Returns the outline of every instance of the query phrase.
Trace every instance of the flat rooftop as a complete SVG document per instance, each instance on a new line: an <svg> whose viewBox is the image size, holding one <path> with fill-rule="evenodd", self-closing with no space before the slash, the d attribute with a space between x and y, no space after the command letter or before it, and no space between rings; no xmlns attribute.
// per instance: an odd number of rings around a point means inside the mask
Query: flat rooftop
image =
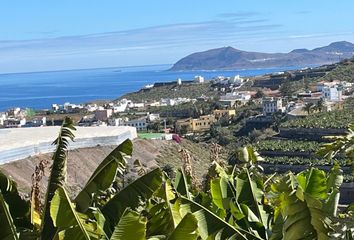
<svg viewBox="0 0 354 240"><path fill-rule="evenodd" d="M0 129L0 151L24 147L27 146L37 145L43 143L53 142L57 138L60 128L59 126L50 126L46 127L19 128ZM136 130L135 128L126 126L117 126L119 127L111 126L102 126L98 127L76 127L77 131L74 131L75 137L76 140L85 139L96 138L113 137L128 134L132 139L137 137Z"/></svg>

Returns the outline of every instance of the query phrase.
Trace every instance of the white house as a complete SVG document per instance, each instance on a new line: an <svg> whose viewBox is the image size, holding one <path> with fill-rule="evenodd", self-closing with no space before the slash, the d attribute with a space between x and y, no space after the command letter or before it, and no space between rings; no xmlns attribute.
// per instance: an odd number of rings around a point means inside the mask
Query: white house
<svg viewBox="0 0 354 240"><path fill-rule="evenodd" d="M143 103L137 103L129 102L128 105L129 108L142 108L146 105Z"/></svg>
<svg viewBox="0 0 354 240"><path fill-rule="evenodd" d="M233 84L240 85L244 82L244 79L239 76L241 75L237 75L235 76L230 78L229 83Z"/></svg>
<svg viewBox="0 0 354 240"><path fill-rule="evenodd" d="M284 110L283 106L282 105L282 99L280 98L268 97L270 98L263 98L262 103L263 111L263 115L267 115L272 114L278 112L283 112Z"/></svg>
<svg viewBox="0 0 354 240"><path fill-rule="evenodd" d="M123 99L121 100L116 104L113 105L113 112L115 113L119 112L123 112L127 110L126 109L129 103L131 103L131 100Z"/></svg>
<svg viewBox="0 0 354 240"><path fill-rule="evenodd" d="M129 126L134 127L138 130L136 131L146 131L147 129L147 118L145 117L141 117L143 118L134 119L127 121L122 124L125 126Z"/></svg>
<svg viewBox="0 0 354 240"><path fill-rule="evenodd" d="M161 99L160 100L160 106L174 106L176 103L175 99L167 98L163 98Z"/></svg>
<svg viewBox="0 0 354 240"><path fill-rule="evenodd" d="M4 121L7 120L7 115L4 113L0 113L0 125L4 125Z"/></svg>
<svg viewBox="0 0 354 240"><path fill-rule="evenodd" d="M324 100L336 102L342 101L342 87L337 85L329 87L327 86L323 87L322 92L322 97Z"/></svg>
<svg viewBox="0 0 354 240"><path fill-rule="evenodd" d="M317 83L316 87L317 91L322 92L323 90L323 88L328 87L332 87L337 85L341 83L339 80L334 80L330 82L325 81L321 81Z"/></svg>
<svg viewBox="0 0 354 240"><path fill-rule="evenodd" d="M204 83L204 77L202 76L198 76L200 75L194 77L194 81L198 83Z"/></svg>
<svg viewBox="0 0 354 240"><path fill-rule="evenodd" d="M220 98L219 102L224 105L231 106L233 106L235 103L237 101L243 104L244 104L250 100L251 98L251 93L247 91L240 91L236 92L226 93L226 95L220 97Z"/></svg>
<svg viewBox="0 0 354 240"><path fill-rule="evenodd" d="M112 118L108 119L108 124L111 126L123 126L124 124L124 122L129 121L129 119L125 117L126 118Z"/></svg>
<svg viewBox="0 0 354 240"><path fill-rule="evenodd" d="M181 78L178 78L177 81L177 85L182 85L182 81Z"/></svg>
<svg viewBox="0 0 354 240"><path fill-rule="evenodd" d="M152 113L148 114L148 120L151 122L155 121L160 119L160 114L155 114Z"/></svg>

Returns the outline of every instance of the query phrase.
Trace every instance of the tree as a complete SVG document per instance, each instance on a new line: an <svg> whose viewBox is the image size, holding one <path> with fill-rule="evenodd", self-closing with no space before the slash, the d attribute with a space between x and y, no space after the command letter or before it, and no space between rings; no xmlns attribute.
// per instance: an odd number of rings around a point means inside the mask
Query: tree
<svg viewBox="0 0 354 240"><path fill-rule="evenodd" d="M160 126L160 121L155 121L149 124L150 129L154 130L155 132L159 132L160 130L161 124Z"/></svg>
<svg viewBox="0 0 354 240"><path fill-rule="evenodd" d="M322 98L317 102L316 107L316 109L320 112L322 112L324 108L324 100Z"/></svg>
<svg viewBox="0 0 354 240"><path fill-rule="evenodd" d="M309 80L307 76L302 78L304 79L302 80L304 89L306 90L304 91L308 91L309 89Z"/></svg>
<svg viewBox="0 0 354 240"><path fill-rule="evenodd" d="M310 114L314 109L315 107L316 106L312 103L306 103L304 107L303 106L303 110L307 112L308 114L309 116Z"/></svg>
<svg viewBox="0 0 354 240"><path fill-rule="evenodd" d="M191 129L189 125L181 125L180 127L176 127L176 133L180 135L184 135L188 133L188 131L189 133Z"/></svg>
<svg viewBox="0 0 354 240"><path fill-rule="evenodd" d="M280 89L279 89L283 96L287 96L290 97L294 95L296 91L292 85L292 83L288 80L287 80L281 85Z"/></svg>
<svg viewBox="0 0 354 240"><path fill-rule="evenodd" d="M263 98L265 96L262 90L258 89L255 96L257 98Z"/></svg>

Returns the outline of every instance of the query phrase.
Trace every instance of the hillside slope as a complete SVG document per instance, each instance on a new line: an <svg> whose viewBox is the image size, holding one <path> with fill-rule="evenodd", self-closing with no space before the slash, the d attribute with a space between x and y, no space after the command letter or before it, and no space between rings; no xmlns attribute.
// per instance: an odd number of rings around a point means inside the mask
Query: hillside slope
<svg viewBox="0 0 354 240"><path fill-rule="evenodd" d="M328 81L334 80L338 80L350 82L354 82L354 59L353 57L350 61L346 61L338 65L334 70L330 71L327 75L322 78L324 80L330 80Z"/></svg>
<svg viewBox="0 0 354 240"><path fill-rule="evenodd" d="M200 177L205 173L209 163L209 150L206 145L193 143L184 139L180 145L173 141L150 140L134 139L133 155L129 164L131 168L134 160L139 159L149 170L158 166L162 167L168 164L175 169L182 166L182 162L180 159L179 149L184 148L190 151L193 156L197 156L193 161L196 171L197 176ZM99 146L92 148L77 149L69 152L68 165L68 170L67 187L73 196L81 189L96 168L103 159L107 155L113 150L115 146ZM20 191L26 194L30 194L31 184L31 176L34 171L36 164L43 159L51 159L52 154L44 154L5 164L0 166L0 170L5 174L12 177L18 184ZM46 189L49 173L47 172L41 183L43 191Z"/></svg>

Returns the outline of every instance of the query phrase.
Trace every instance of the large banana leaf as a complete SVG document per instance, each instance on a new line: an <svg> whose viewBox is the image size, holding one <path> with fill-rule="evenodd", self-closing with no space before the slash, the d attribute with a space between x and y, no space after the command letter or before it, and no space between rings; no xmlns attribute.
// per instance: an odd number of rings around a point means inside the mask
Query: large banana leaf
<svg viewBox="0 0 354 240"><path fill-rule="evenodd" d="M171 185L171 182L168 178L163 184L159 190L154 194L154 198L150 199L146 209L148 213L148 217L147 236L156 236L160 235L165 236L170 234L178 225L182 218L179 211L180 210L178 201L176 201L176 195ZM156 202L156 197L165 200Z"/></svg>
<svg viewBox="0 0 354 240"><path fill-rule="evenodd" d="M225 221L204 207L195 202L184 197L180 197L181 205L181 210L182 215L186 215L188 213L192 213L198 221L198 232L202 239L208 239L208 237L216 234L221 231L221 239L226 239L231 237L235 237L235 239L242 239L247 240L256 239L260 239L260 238L244 230L236 228Z"/></svg>
<svg viewBox="0 0 354 240"><path fill-rule="evenodd" d="M93 200L93 195L99 192L104 191L111 186L115 178L118 171L121 173L124 171L126 163L125 156L128 155L130 156L132 153L132 142L128 139L127 139L109 154L102 162L97 168L88 181L86 185L77 196L75 200L77 205L77 209L82 212L86 212L90 206Z"/></svg>
<svg viewBox="0 0 354 240"><path fill-rule="evenodd" d="M310 194L313 198L323 199L327 198L328 189L327 188L327 180L325 172L321 170L313 168L310 169L302 172L297 176L297 180L300 186L304 192Z"/></svg>
<svg viewBox="0 0 354 240"><path fill-rule="evenodd" d="M247 164L247 165L251 165L255 164L259 161L263 161L264 160L251 146L247 146L240 149L237 154L239 160Z"/></svg>
<svg viewBox="0 0 354 240"><path fill-rule="evenodd" d="M326 188L326 182L322 181L323 174L320 172L311 170L300 173L297 178L290 173L283 177L280 182L272 185L272 191L277 194L275 216L277 218L281 212L283 222L279 221L276 224L274 228L279 229L279 225L282 225L282 229L283 239L329 239L328 235L331 230L330 224L330 220L327 216L327 212L323 209L323 205L321 201L323 197L323 188ZM316 189L312 181L316 181L318 185L318 189Z"/></svg>
<svg viewBox="0 0 354 240"><path fill-rule="evenodd" d="M174 228L179 224L182 219L181 215L179 211L180 207L180 203L176 197L172 187L171 182L168 178L165 182L164 187L164 198L167 204L168 204L168 208L170 212L171 218L172 219Z"/></svg>
<svg viewBox="0 0 354 240"><path fill-rule="evenodd" d="M184 196L185 196L190 199L191 199L191 197L189 191L188 182L187 177L184 172L183 169L178 169L175 179L174 186L177 192Z"/></svg>
<svg viewBox="0 0 354 240"><path fill-rule="evenodd" d="M7 177L2 173L0 171L0 191L2 194L4 199L7 204L13 220L16 226L22 228L28 228L28 229L32 228L30 217L30 203L22 198L19 194L16 182L11 179Z"/></svg>
<svg viewBox="0 0 354 240"><path fill-rule="evenodd" d="M183 239L184 240L196 240L198 237L197 228L198 230L198 222L194 215L190 213L187 213L172 233L168 239L169 240L179 240Z"/></svg>
<svg viewBox="0 0 354 240"><path fill-rule="evenodd" d="M110 240L126 240L130 239L139 240L145 240L146 234L146 229L147 219L136 212L131 210L132 209L127 208L124 212L115 228L111 237Z"/></svg>
<svg viewBox="0 0 354 240"><path fill-rule="evenodd" d="M212 198L213 203L219 208L223 210L229 209L229 202L233 195L232 191L231 191L229 186L228 180L223 177L219 178L216 178L211 180L210 185L210 191Z"/></svg>
<svg viewBox="0 0 354 240"><path fill-rule="evenodd" d="M8 207L0 190L0 220L1 226L0 235L0 239L7 240L18 240L18 238L15 226Z"/></svg>
<svg viewBox="0 0 354 240"><path fill-rule="evenodd" d="M245 169L236 177L236 201L240 204L242 212L247 216L249 222L253 222L257 223L258 228L257 229L258 233L264 238L267 238L267 225L268 215L264 209L264 204L262 204L262 199L264 194L262 189L257 185L256 180L252 179L247 169Z"/></svg>
<svg viewBox="0 0 354 240"><path fill-rule="evenodd" d="M55 141L52 143L56 145L56 150L54 153L52 158L53 162L48 184L46 196L44 203L43 223L42 228L41 235L41 239L52 239L56 231L51 218L50 213L50 203L54 195L57 188L63 187L66 181L67 156L69 141L74 139L74 135L71 131L76 130L73 124L73 121L68 117L66 117L60 130L59 135Z"/></svg>
<svg viewBox="0 0 354 240"><path fill-rule="evenodd" d="M335 217L337 214L338 205L340 197L340 193L339 189L343 182L343 172L338 165L334 165L336 166L333 166L328 175L327 182L327 192L329 192L329 196L325 203L325 206L324 206L327 211L331 216Z"/></svg>
<svg viewBox="0 0 354 240"><path fill-rule="evenodd" d="M57 234L59 239L63 240L67 239L68 240L74 239L81 240L89 240L90 238L84 227L83 223L78 215L75 210L73 205L70 200L64 188L58 187L52 199L50 209L50 214L54 225L57 229Z"/></svg>
<svg viewBox="0 0 354 240"><path fill-rule="evenodd" d="M140 204L150 198L153 194L162 184L162 177L163 175L160 169L158 168L154 170L139 178L130 184L118 193L103 206L102 211L107 221L105 227L106 233L112 232L116 225L119 221L126 208L136 209Z"/></svg>

